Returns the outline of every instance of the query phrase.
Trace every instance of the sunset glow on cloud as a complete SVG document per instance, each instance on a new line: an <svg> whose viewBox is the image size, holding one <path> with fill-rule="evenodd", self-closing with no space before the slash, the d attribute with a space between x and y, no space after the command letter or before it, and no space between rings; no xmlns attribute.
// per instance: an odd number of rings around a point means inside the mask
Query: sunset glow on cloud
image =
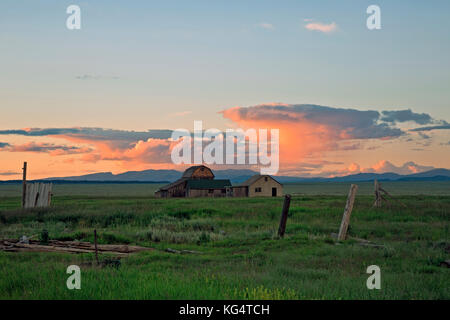
<svg viewBox="0 0 450 320"><path fill-rule="evenodd" d="M425 113L416 113L409 109L382 111L339 108L308 104L297 104L270 103L247 107L231 107L220 112L221 116L239 128L248 129L280 129L280 174L292 174L304 176L334 176L366 172L395 172L401 174L417 173L435 168L431 165L421 165L408 158L399 163L397 154L379 152L382 145L385 151L393 145L397 146L394 150L404 148L414 151L432 146L433 136L428 133L436 131L444 132L444 139L448 138L447 121L438 120ZM31 159L37 154L51 158L51 162L60 168L77 166L93 172L107 169L117 172L135 170L171 168L183 170L171 163L170 154L175 142L171 141L171 130L130 131L98 128L79 127L75 128L33 128L6 130L0 130L0 154L27 154L26 158ZM2 172L2 176L12 176L17 165L9 162L7 169ZM449 149L444 140L437 145L443 150ZM28 140L21 143L9 141L8 137L14 137L15 141L22 139ZM421 132L421 128L429 134Z"/></svg>
<svg viewBox="0 0 450 320"><path fill-rule="evenodd" d="M363 111L352 109L333 108L324 106L312 105L265 104L246 108L234 107L223 111L223 116L245 128L280 128L280 160L282 164L292 167L297 163L302 162L314 155L321 155L328 151L334 151L341 150L350 152L351 150L363 148L362 142L369 142L373 140L392 140L406 135L405 131L395 126L396 122L409 122L416 125L435 122L431 117L417 114L410 110L400 111L396 113L389 113L390 118L386 121L383 117L387 114L371 110ZM349 172L362 171L359 167L349 167ZM403 117L396 117L399 113Z"/></svg>

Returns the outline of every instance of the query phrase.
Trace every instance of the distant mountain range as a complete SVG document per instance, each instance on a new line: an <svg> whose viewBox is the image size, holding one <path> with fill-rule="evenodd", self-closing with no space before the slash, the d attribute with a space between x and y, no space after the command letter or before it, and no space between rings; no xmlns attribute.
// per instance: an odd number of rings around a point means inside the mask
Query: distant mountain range
<svg viewBox="0 0 450 320"><path fill-rule="evenodd" d="M450 181L450 170L446 169L434 169L429 171L407 175L402 175L394 173L362 173L331 178L313 177L275 176L278 181L282 183L309 182L355 182L370 181L377 179L380 181L419 181L423 180L430 181ZM113 174L110 172L104 172L78 176L46 178L41 180L60 182L91 182L89 183L100 182L110 183L115 182L123 183L134 182L158 182L162 183L174 181L181 177L182 172L175 170L150 170L140 171L130 171L119 174ZM259 173L254 171L245 169L241 170L227 169L229 170L215 170L214 172L216 179L230 179L234 184L242 182L254 175ZM8 181L10 183L18 180Z"/></svg>

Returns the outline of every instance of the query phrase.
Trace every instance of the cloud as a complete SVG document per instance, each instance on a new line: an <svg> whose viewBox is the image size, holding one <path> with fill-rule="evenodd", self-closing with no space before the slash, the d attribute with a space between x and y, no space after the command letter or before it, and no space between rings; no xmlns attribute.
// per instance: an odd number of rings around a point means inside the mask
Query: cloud
<svg viewBox="0 0 450 320"><path fill-rule="evenodd" d="M427 139L425 140L431 139L431 136L423 133L421 132L419 132L419 136L423 139Z"/></svg>
<svg viewBox="0 0 450 320"><path fill-rule="evenodd" d="M87 153L92 152L92 149L84 147L69 146L63 145L58 145L46 143L41 143L31 142L26 144L18 145L13 145L6 143L0 143L0 151L17 152L22 152L45 153L49 153L52 155L61 155L76 154Z"/></svg>
<svg viewBox="0 0 450 320"><path fill-rule="evenodd" d="M140 141L132 148L128 150L124 153L124 157L131 159L135 161L146 163L171 163L170 153L171 155L171 150L175 143L171 141L166 140L154 139L149 139L146 141Z"/></svg>
<svg viewBox="0 0 450 320"><path fill-rule="evenodd" d="M424 113L414 113L410 108L405 110L391 111L382 111L382 116L381 120L387 122L394 123L411 121L421 125L433 123L434 121L432 117L428 114Z"/></svg>
<svg viewBox="0 0 450 320"><path fill-rule="evenodd" d="M337 25L335 22L329 23L331 24L326 24L318 22L311 22L307 24L306 23L305 28L308 30L313 31L317 31L325 33L331 33L337 30Z"/></svg>
<svg viewBox="0 0 450 320"><path fill-rule="evenodd" d="M225 118L232 121L242 128L272 128L280 130L280 161L285 165L291 163L297 163L312 155L323 155L323 152L365 149L363 142L371 139L384 140L391 140L408 135L408 131L395 126L399 123L410 121L417 124L432 123L439 122L426 113L415 113L409 109L405 110L382 111L341 108L309 104L297 104L269 103L247 107L232 107L221 112ZM422 145L431 145L432 137L423 133L411 138Z"/></svg>
<svg viewBox="0 0 450 320"><path fill-rule="evenodd" d="M171 113L170 116L175 117L183 117L188 115L192 113L192 111L183 111L181 112Z"/></svg>
<svg viewBox="0 0 450 320"><path fill-rule="evenodd" d="M342 144L337 147L340 151L344 151L359 150L363 148L362 144L359 142L355 143L349 144Z"/></svg>
<svg viewBox="0 0 450 320"><path fill-rule="evenodd" d="M407 162L400 166L396 166L392 163L386 160L381 160L370 168L363 170L366 172L373 172L380 173L393 172L399 174L411 174L428 171L436 168L432 166L425 166L417 164L411 161Z"/></svg>
<svg viewBox="0 0 450 320"><path fill-rule="evenodd" d="M9 176L20 175L21 173L21 172L5 171L4 172L0 172L0 176Z"/></svg>
<svg viewBox="0 0 450 320"><path fill-rule="evenodd" d="M267 122L284 124L286 123L295 126L306 124L314 124L317 129L317 134L324 134L321 130L329 131L333 130L335 136L341 140L348 139L361 139L398 137L404 134L402 130L392 127L388 124L379 122L380 116L379 112L370 110L364 111L353 109L334 108L325 106L306 104L289 105L283 104L264 104L245 108L241 107L235 107L222 111L224 117L229 119L238 123L254 122L259 122L263 123Z"/></svg>
<svg viewBox="0 0 450 320"><path fill-rule="evenodd" d="M116 80L120 79L119 77L115 76L111 76L95 75L86 74L82 75L79 75L75 77L75 79L80 80L109 80Z"/></svg>
<svg viewBox="0 0 450 320"><path fill-rule="evenodd" d="M260 23L257 25L261 28L268 30L273 30L274 28L274 26L272 24L263 22L264 23Z"/></svg>
<svg viewBox="0 0 450 320"><path fill-rule="evenodd" d="M450 128L450 124L446 123L442 125L431 126L415 128L410 130L410 131L415 132L424 131L441 130L449 130Z"/></svg>
<svg viewBox="0 0 450 320"><path fill-rule="evenodd" d="M80 154L79 161L94 163L100 161L119 161L124 166L131 167L145 163L171 163L170 150L174 142L170 141L172 130L129 131L98 128L26 128L28 129L8 130L1 130L0 135L20 135L30 137L47 137L58 138L66 140L76 144L76 146L58 145L32 142L22 145L10 145L3 142L0 151L19 152L35 152L48 153L53 156L72 154Z"/></svg>
<svg viewBox="0 0 450 320"><path fill-rule="evenodd" d="M342 176L354 174L365 173L394 173L402 175L406 175L429 171L435 169L435 167L431 166L420 165L412 161L406 162L403 165L397 166L391 162L386 160L380 160L372 166L365 168L356 163L352 163L344 168L338 170L326 172L323 172L322 175L329 177Z"/></svg>
<svg viewBox="0 0 450 320"><path fill-rule="evenodd" d="M112 146L125 149L138 141L145 140L152 138L157 139L170 139L173 130L159 130L137 131L132 131L100 128L80 127L82 128L30 128L14 130L0 130L0 135L19 135L31 137L44 137L44 136L65 138L66 139L75 142L92 142L94 141L103 142Z"/></svg>
<svg viewBox="0 0 450 320"><path fill-rule="evenodd" d="M123 150L112 149L104 145L96 145L96 150L91 153L83 155L79 160L83 162L92 163L100 161L119 161L125 167L132 168L141 164L170 163L171 161L170 155L174 142L168 140L154 139L149 139L146 141L139 141L131 148Z"/></svg>
<svg viewBox="0 0 450 320"><path fill-rule="evenodd" d="M437 121L427 114L419 114L409 110L380 111L351 108L341 108L309 104L266 103L254 106L229 108L220 112L224 118L232 121L238 127L245 129L253 128L280 129L280 161L283 171L317 174L321 172L332 174L330 170L336 170L336 164L317 163L317 159L328 159L330 155L339 157L343 154L355 150L367 150L377 140L376 147L380 148L396 138L407 136L421 146L429 145L433 140L433 135L425 134L427 126L406 131L396 125L409 120L416 124L433 123L444 123L441 127L449 124ZM176 142L171 141L172 130L159 130L137 131L84 127L72 128L27 128L7 130L0 130L0 135L16 135L38 139L46 137L66 140L62 143L44 143L37 141L20 145L13 145L8 142L0 142L0 152L23 152L46 153L52 156L73 155L73 157L65 157L61 161L80 161L90 163L102 161L113 161L127 169L147 168L152 164L159 164L171 165L170 153ZM373 168L359 168L355 165L344 169L346 172L377 170ZM186 115L188 111L173 115L181 116ZM402 144L407 139L400 139ZM410 131L418 131L415 135Z"/></svg>
<svg viewBox="0 0 450 320"><path fill-rule="evenodd" d="M404 135L403 131L392 126L388 123L380 122L380 115L378 111L335 108L325 106L306 104L291 105L279 103L273 103L247 107L234 107L222 111L223 116L243 128L271 128L280 130L280 162L284 164L300 162L307 156L326 151L332 151L348 149L352 150L361 148L357 141L350 141L361 139L390 139ZM339 143L349 141L350 143L341 145Z"/></svg>

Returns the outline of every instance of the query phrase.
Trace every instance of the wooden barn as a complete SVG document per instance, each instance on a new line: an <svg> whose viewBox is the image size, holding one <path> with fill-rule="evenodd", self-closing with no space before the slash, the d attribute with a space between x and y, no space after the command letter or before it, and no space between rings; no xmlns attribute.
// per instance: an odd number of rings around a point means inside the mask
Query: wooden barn
<svg viewBox="0 0 450 320"><path fill-rule="evenodd" d="M222 180L214 179L214 175L211 169L202 165L189 167L183 174L181 178L174 182L160 188L155 194L158 197L226 197L231 189L231 184L230 180Z"/></svg>
<svg viewBox="0 0 450 320"><path fill-rule="evenodd" d="M260 196L269 197L278 197L283 195L283 188L282 184L269 175L255 175L244 182L236 186L232 186L232 193L233 197L256 197Z"/></svg>

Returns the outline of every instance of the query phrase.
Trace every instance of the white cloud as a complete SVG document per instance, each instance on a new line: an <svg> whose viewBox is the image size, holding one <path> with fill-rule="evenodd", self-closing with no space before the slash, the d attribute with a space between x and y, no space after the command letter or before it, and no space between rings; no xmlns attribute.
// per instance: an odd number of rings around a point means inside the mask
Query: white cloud
<svg viewBox="0 0 450 320"><path fill-rule="evenodd" d="M272 24L268 23L262 23L258 24L258 26L264 29L269 30L273 30L274 28L274 26Z"/></svg>
<svg viewBox="0 0 450 320"><path fill-rule="evenodd" d="M181 112L171 113L170 116L175 117L181 117L186 116L192 113L192 111L183 111Z"/></svg>
<svg viewBox="0 0 450 320"><path fill-rule="evenodd" d="M312 22L307 24L306 23L305 28L308 30L313 31L317 31L325 33L331 33L337 30L337 25L335 22L329 23L331 24L326 24L318 22Z"/></svg>

